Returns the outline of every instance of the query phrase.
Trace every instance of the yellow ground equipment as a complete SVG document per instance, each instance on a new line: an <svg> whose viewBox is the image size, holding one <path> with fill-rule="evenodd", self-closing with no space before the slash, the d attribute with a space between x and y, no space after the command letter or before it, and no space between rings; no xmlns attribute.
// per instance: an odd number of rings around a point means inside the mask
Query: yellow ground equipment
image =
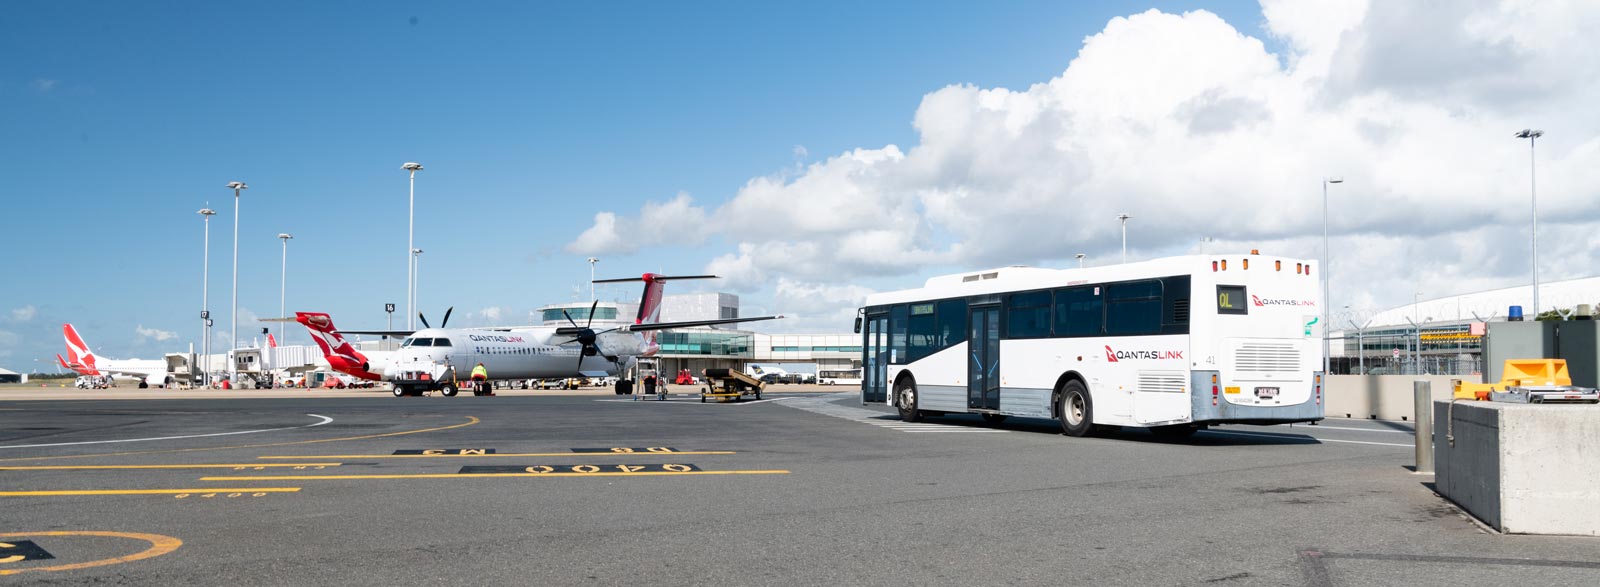
<svg viewBox="0 0 1600 587"><path fill-rule="evenodd" d="M705 374L708 386L702 389L699 400L703 403L709 398L714 398L718 401L738 401L745 395L753 395L759 401L761 392L765 385L762 381L739 371L727 369L706 369Z"/></svg>
<svg viewBox="0 0 1600 587"><path fill-rule="evenodd" d="M1591 402L1597 397L1595 389L1577 387L1573 385L1565 359L1511 359L1505 361L1501 381L1494 383L1475 384L1456 381L1453 393L1455 399L1506 401L1522 403Z"/></svg>

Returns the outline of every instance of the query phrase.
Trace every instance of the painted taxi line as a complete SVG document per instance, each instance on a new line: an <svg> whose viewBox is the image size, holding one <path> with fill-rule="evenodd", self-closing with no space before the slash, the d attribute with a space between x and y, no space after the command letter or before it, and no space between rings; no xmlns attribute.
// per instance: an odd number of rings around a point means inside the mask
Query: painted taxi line
<svg viewBox="0 0 1600 587"><path fill-rule="evenodd" d="M596 472L558 471L552 466L537 465L522 468L524 472L516 473L391 474L343 475L263 476L236 476L202 477L200 481L279 481L328 480L374 480L429 479L495 478L558 477L615 477L638 476L689 476L712 475L759 475L790 474L789 470L699 470L677 471L670 470L629 472L617 470L609 471L601 469ZM551 472L530 472L529 469L540 471L544 467L551 467Z"/></svg>
<svg viewBox="0 0 1600 587"><path fill-rule="evenodd" d="M55 572L126 563L167 554L179 548L184 543L177 538L156 534L103 531L41 531L0 533L0 576L32 572ZM69 562L76 558L69 554L73 549L74 539L80 537L117 538L148 543L148 548L126 555L75 562ZM28 562L49 561L56 564L25 566ZM48 552L37 541L46 541L56 553ZM15 540L19 538L28 538L33 540Z"/></svg>
<svg viewBox="0 0 1600 587"><path fill-rule="evenodd" d="M64 470L113 470L136 469L208 469L215 468L241 470L257 470L265 468L321 469L342 466L340 462L316 462L314 463L275 463L271 464L253 463L209 464L157 464L135 465L64 465L42 466L0 466L0 471L41 471Z"/></svg>
<svg viewBox="0 0 1600 587"><path fill-rule="evenodd" d="M301 491L301 487L257 487L253 488L192 488L170 489L108 489L86 490L42 490L20 491L0 491L0 497L72 496L138 495L165 495L219 493L292 493Z"/></svg>
<svg viewBox="0 0 1600 587"><path fill-rule="evenodd" d="M589 448L571 448L568 452L524 453L499 453L496 449L488 448L436 449L405 449L397 450L392 454L312 455L281 455L257 456L258 459L379 459L484 457L491 458L522 457L560 457L649 454L676 455L725 455L738 454L734 451L685 451L670 447L609 447Z"/></svg>

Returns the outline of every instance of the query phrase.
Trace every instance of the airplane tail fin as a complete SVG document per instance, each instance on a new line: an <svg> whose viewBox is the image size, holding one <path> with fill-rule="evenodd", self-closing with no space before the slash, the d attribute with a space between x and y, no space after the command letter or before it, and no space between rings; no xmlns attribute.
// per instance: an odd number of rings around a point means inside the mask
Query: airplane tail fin
<svg viewBox="0 0 1600 587"><path fill-rule="evenodd" d="M88 347L71 323L63 324L63 331L66 344L67 356L72 365L68 367L86 375L99 375L96 365L96 357Z"/></svg>
<svg viewBox="0 0 1600 587"><path fill-rule="evenodd" d="M692 279L714 279L718 276L710 275L672 276L650 273L646 273L638 278L627 278L596 280L592 283L610 283L643 282L645 286L639 306L639 312L636 318L635 324L654 324L660 321L660 305L663 299L665 283L669 281Z"/></svg>
<svg viewBox="0 0 1600 587"><path fill-rule="evenodd" d="M295 320L307 328L312 338L320 348L331 367L341 372L353 374L360 372L368 372L370 367L367 357L358 351L342 337L334 326L329 315L325 313L295 312Z"/></svg>

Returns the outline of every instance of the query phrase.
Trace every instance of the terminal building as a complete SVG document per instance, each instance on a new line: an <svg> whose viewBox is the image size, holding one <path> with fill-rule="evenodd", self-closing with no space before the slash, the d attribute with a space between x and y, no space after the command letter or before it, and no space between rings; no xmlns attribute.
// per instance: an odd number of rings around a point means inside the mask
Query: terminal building
<svg viewBox="0 0 1600 587"><path fill-rule="evenodd" d="M1330 331L1330 371L1335 374L1414 374L1469 375L1483 373L1483 343L1487 322L1508 320L1511 306L1532 307L1532 285L1462 294L1425 300L1384 310L1362 321L1344 319L1343 329ZM1540 283L1541 310L1572 313L1572 319L1592 319L1593 315L1579 316L1574 313L1582 306L1600 307L1600 276ZM1537 313L1528 310L1524 319L1533 321Z"/></svg>

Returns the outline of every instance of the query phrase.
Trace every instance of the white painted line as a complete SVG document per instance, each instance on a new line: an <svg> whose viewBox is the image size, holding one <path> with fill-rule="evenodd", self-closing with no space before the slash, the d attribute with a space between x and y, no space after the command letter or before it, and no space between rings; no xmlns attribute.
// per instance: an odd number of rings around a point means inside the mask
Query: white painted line
<svg viewBox="0 0 1600 587"><path fill-rule="evenodd" d="M0 445L0 449L49 447L97 444L139 442L184 439L223 436L249 434L315 427L332 422L334 418L313 414L306 414L313 417L320 418L324 421L308 425L267 429L205 434L162 437L130 439L107 440L25 445Z"/></svg>
<svg viewBox="0 0 1600 587"><path fill-rule="evenodd" d="M908 430L899 430L903 432L914 433L1006 433L1009 431L1003 430L975 429L966 429L956 428L958 429Z"/></svg>
<svg viewBox="0 0 1600 587"><path fill-rule="evenodd" d="M1232 435L1238 435L1254 437L1277 438L1281 439L1294 440L1310 439L1321 442L1329 442L1387 446L1406 447L1414 447L1414 444L1385 443L1347 440L1338 440L1322 438L1308 435L1302 436L1294 436L1264 433L1229 431L1205 430L1204 432L1215 434Z"/></svg>

